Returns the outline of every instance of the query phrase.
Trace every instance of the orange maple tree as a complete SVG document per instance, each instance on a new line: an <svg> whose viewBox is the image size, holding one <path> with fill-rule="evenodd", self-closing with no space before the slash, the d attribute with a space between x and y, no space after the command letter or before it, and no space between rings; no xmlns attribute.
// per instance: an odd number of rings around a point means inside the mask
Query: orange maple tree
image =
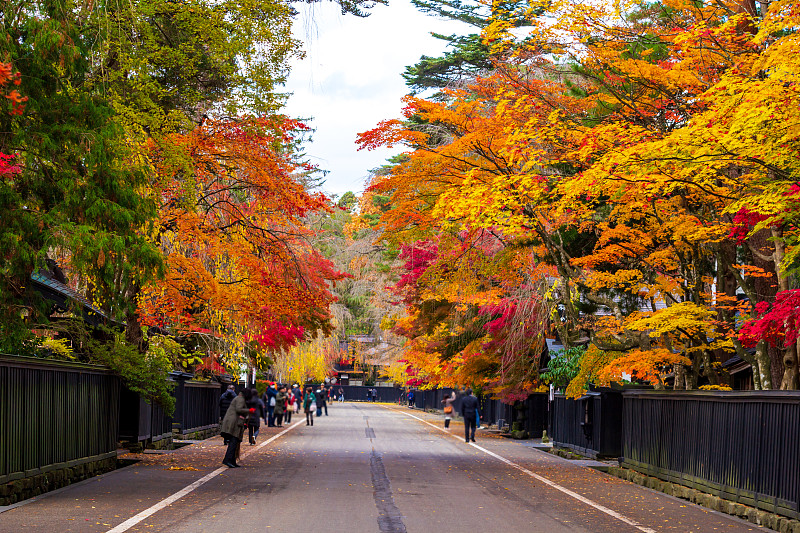
<svg viewBox="0 0 800 533"><path fill-rule="evenodd" d="M161 205L159 221L152 233L166 255L167 268L165 278L142 289L139 308L143 324L168 328L182 334L204 334L222 341L227 356L242 352L246 343L253 341L270 351L292 346L300 340L331 330L329 306L333 299L327 284L344 276L308 244L309 231L304 225L303 216L313 211L329 209L325 196L307 192L295 176L301 170L289 149L293 141L293 132L304 125L284 117L207 121L187 135L174 135L170 153L154 144L151 160L161 181L153 187Z"/></svg>

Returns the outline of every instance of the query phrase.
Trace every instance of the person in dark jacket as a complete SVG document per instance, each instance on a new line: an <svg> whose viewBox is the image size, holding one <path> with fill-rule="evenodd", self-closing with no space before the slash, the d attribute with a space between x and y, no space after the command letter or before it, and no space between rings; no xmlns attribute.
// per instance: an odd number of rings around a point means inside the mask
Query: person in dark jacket
<svg viewBox="0 0 800 533"><path fill-rule="evenodd" d="M267 408L268 412L267 423L268 427L274 427L275 424L274 411L276 401L275 398L277 394L277 390L274 382L270 382L267 388L263 399Z"/></svg>
<svg viewBox="0 0 800 533"><path fill-rule="evenodd" d="M279 388L275 398L276 398L276 403L274 411L274 420L277 427L282 427L285 410L287 396L285 391L285 387L281 386Z"/></svg>
<svg viewBox="0 0 800 533"><path fill-rule="evenodd" d="M293 399L294 403L294 408L295 412L299 412L302 405L302 396L303 394L301 389L298 384L294 384L291 389Z"/></svg>
<svg viewBox="0 0 800 533"><path fill-rule="evenodd" d="M247 425L250 445L255 445L260 428L260 419L265 416L264 403L262 399L258 397L256 389L251 389L251 398L248 404L248 408L255 408L249 415Z"/></svg>
<svg viewBox="0 0 800 533"><path fill-rule="evenodd" d="M223 465L233 468L240 466L236 462L239 447L243 437L247 420L251 413L255 413L255 408L248 407L247 404L251 399L253 390L245 388L231 403L223 419L221 427L221 433L223 437L228 439L228 444L225 456L223 460Z"/></svg>
<svg viewBox="0 0 800 533"><path fill-rule="evenodd" d="M231 403L236 396L233 384L228 385L227 389L221 396L218 403L219 407L219 418L221 422L226 413ZM228 439L223 439L224 446L228 444Z"/></svg>
<svg viewBox="0 0 800 533"><path fill-rule="evenodd" d="M475 442L476 420L478 405L478 399L472 394L472 389L468 388L465 391L465 395L461 403L461 414L464 419L465 431L465 442L469 443L470 441Z"/></svg>
<svg viewBox="0 0 800 533"><path fill-rule="evenodd" d="M295 401L294 396L292 390L287 387L284 387L286 397L285 404L284 421L287 425L291 423L291 420L294 409L294 405Z"/></svg>
<svg viewBox="0 0 800 533"><path fill-rule="evenodd" d="M317 406L316 415L318 417L322 416L323 409L325 409L327 415L326 395L326 391L323 385L313 394L315 394Z"/></svg>

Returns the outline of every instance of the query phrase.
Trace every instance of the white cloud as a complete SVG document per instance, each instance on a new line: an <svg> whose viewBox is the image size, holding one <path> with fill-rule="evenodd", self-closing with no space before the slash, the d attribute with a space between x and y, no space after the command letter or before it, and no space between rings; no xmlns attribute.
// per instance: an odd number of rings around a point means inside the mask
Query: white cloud
<svg viewBox="0 0 800 533"><path fill-rule="evenodd" d="M340 194L349 190L361 192L369 170L379 166L398 150L357 151L356 134L371 129L381 120L399 117L402 105L401 99L408 91L401 76L406 66L415 64L421 55L436 56L444 52L444 43L430 35L431 31L447 34L467 32L468 28L462 24L428 16L419 12L407 1L392 0L389 6L378 5L372 9L372 15L364 19L348 15L342 17L337 3L293 4L301 10L294 27L295 37L303 41L306 58L294 64L287 88L292 94L285 111L291 116L314 119L309 124L316 130L313 141L306 150L314 163L329 171L324 189L332 193Z"/></svg>

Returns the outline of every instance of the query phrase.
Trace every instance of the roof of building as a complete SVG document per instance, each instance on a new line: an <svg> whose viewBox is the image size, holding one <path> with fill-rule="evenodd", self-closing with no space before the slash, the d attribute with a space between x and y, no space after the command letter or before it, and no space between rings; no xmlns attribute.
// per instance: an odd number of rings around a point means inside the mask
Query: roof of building
<svg viewBox="0 0 800 533"><path fill-rule="evenodd" d="M75 302L81 306L83 317L89 323L96 325L103 321L100 319L111 320L109 316L103 311L91 303L83 296L76 291L60 281L54 278L52 274L45 270L40 270L33 273L31 277L35 289L45 298L53 302L59 309L66 310L70 307L69 302Z"/></svg>

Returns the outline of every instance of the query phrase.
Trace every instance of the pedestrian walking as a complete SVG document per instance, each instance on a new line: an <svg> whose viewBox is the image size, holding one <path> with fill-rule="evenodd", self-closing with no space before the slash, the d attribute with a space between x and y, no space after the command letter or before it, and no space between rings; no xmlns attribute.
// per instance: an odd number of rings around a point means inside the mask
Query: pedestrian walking
<svg viewBox="0 0 800 533"><path fill-rule="evenodd" d="M338 390L339 401L341 404L344 400L344 392L341 386Z"/></svg>
<svg viewBox="0 0 800 533"><path fill-rule="evenodd" d="M373 399L373 403L375 403L377 402L378 392L376 388L374 388L372 389Z"/></svg>
<svg viewBox="0 0 800 533"><path fill-rule="evenodd" d="M276 402L275 406L274 411L275 422L277 427L282 427L285 410L286 402L286 396L285 387L281 386L278 390L275 398Z"/></svg>
<svg viewBox="0 0 800 533"><path fill-rule="evenodd" d="M451 391L449 395L445 397L442 401L444 405L444 428L449 429L450 422L454 411L453 404L456 399L455 391Z"/></svg>
<svg viewBox="0 0 800 533"><path fill-rule="evenodd" d="M291 423L292 416L294 409L294 404L295 402L293 393L291 389L287 389L286 392L285 410L284 417L284 421L287 425Z"/></svg>
<svg viewBox="0 0 800 533"><path fill-rule="evenodd" d="M306 389L303 401L303 406L306 417L307 425L313 426L313 413L317 408L315 395L312 391L312 387L308 386Z"/></svg>
<svg viewBox="0 0 800 533"><path fill-rule="evenodd" d="M274 427L274 418L275 398L277 394L277 390L274 382L269 382L264 396L264 400L267 407L268 413L268 427Z"/></svg>
<svg viewBox="0 0 800 533"><path fill-rule="evenodd" d="M414 407L414 403L415 397L413 389L409 389L407 397L408 399L408 405L411 409L412 408Z"/></svg>
<svg viewBox="0 0 800 533"><path fill-rule="evenodd" d="M468 388L465 391L465 395L461 403L461 414L464 419L465 429L465 442L475 442L475 434L477 418L478 400L472 393L472 389Z"/></svg>
<svg viewBox="0 0 800 533"><path fill-rule="evenodd" d="M234 385L230 384L220 397L218 402L219 410L219 417L220 421L223 419L231 403L236 396ZM223 440L223 444L227 445L229 440L224 438Z"/></svg>
<svg viewBox="0 0 800 533"><path fill-rule="evenodd" d="M252 408L247 422L249 442L250 445L255 445L260 428L260 421L265 415L264 403L262 399L258 397L256 389L251 389L251 398L247 404L248 408Z"/></svg>
<svg viewBox="0 0 800 533"><path fill-rule="evenodd" d="M318 417L322 416L322 412L324 411L326 416L328 416L327 409L327 403L326 399L327 393L325 387L321 385L321 388L317 390L316 397L317 408L316 413Z"/></svg>
<svg viewBox="0 0 800 533"><path fill-rule="evenodd" d="M251 413L255 413L255 409L246 405L251 400L252 394L252 389L245 388L242 392L233 399L223 419L221 427L221 433L223 438L227 438L228 442L225 456L222 463L230 468L234 468L240 466L236 461L239 454L239 447L243 437L247 420Z"/></svg>
<svg viewBox="0 0 800 533"><path fill-rule="evenodd" d="M294 408L294 412L297 414L302 406L302 398L303 392L301 388L300 388L298 384L294 384L292 388L292 393L295 403Z"/></svg>

